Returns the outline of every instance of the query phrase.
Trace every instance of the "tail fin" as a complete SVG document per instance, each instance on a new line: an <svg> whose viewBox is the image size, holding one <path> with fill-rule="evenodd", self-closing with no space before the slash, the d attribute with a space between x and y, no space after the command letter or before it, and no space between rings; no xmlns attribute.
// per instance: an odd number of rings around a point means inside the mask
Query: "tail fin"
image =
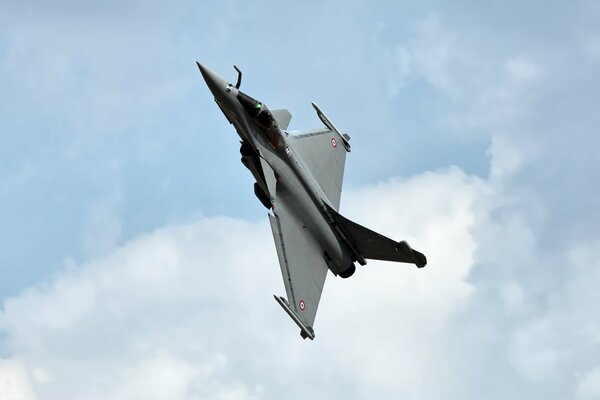
<svg viewBox="0 0 600 400"><path fill-rule="evenodd" d="M425 255L411 248L406 241L397 242L358 224L342 216L330 207L328 207L331 216L335 227L342 238L354 253L360 263L364 265L366 259L373 259L409 263L415 264L419 268L423 267L428 263Z"/></svg>

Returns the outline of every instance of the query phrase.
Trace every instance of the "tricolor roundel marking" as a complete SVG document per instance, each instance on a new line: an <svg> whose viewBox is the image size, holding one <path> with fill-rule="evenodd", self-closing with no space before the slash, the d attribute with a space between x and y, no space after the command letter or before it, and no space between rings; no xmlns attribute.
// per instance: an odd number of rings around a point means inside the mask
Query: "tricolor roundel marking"
<svg viewBox="0 0 600 400"><path fill-rule="evenodd" d="M336 148L337 147L337 143L336 139L332 137L331 140L331 144L333 148Z"/></svg>
<svg viewBox="0 0 600 400"><path fill-rule="evenodd" d="M305 304L304 300L301 299L299 302L299 307L300 311L304 311L305 309Z"/></svg>

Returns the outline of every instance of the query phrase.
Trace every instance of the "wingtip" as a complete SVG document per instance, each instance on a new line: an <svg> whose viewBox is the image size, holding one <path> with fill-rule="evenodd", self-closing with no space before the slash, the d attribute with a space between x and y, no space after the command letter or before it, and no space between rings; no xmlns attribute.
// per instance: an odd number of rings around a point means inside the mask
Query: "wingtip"
<svg viewBox="0 0 600 400"><path fill-rule="evenodd" d="M290 307L289 302L284 298L280 296L274 295L274 298L279 305L280 305L296 324L301 330L301 335L304 339L308 338L314 341L315 335L314 330L309 326L303 323L294 311Z"/></svg>
<svg viewBox="0 0 600 400"><path fill-rule="evenodd" d="M398 243L397 248L412 258L414 263L418 268L424 268L427 264L427 260L425 255L411 248L407 241L403 240Z"/></svg>
<svg viewBox="0 0 600 400"><path fill-rule="evenodd" d="M413 250L413 253L416 260L417 260L416 263L415 263L418 268L422 268L426 266L427 264L427 259L425 255L415 250Z"/></svg>

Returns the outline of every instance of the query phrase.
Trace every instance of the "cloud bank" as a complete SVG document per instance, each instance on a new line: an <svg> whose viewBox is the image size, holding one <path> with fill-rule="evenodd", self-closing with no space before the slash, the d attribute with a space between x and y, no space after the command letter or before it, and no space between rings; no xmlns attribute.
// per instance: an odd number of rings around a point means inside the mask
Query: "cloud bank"
<svg viewBox="0 0 600 400"><path fill-rule="evenodd" d="M69 266L50 282L35 286L3 303L0 325L5 334L2 345L13 373L8 377L24 398L80 398L126 399L139 398L208 399L301 398L315 392L334 392L351 388L350 396L357 399L375 391L387 396L400 392L412 395L438 391L427 383L433 374L452 387L454 380L445 375L447 360L445 331L472 295L474 288L465 281L472 263L475 244L469 232L474 222L473 203L482 193L486 184L453 168L404 180L397 179L346 194L346 214L397 238L401 235L418 248L427 249L431 267L421 271L409 265L371 262L348 281L329 276L316 323L317 341L309 343L301 340L295 326L270 297L274 293L281 294L283 289L270 229L265 221L253 223L225 217L201 218L192 223L165 227L136 238L106 256L78 266ZM300 380L307 383L291 394L287 388Z"/></svg>
<svg viewBox="0 0 600 400"><path fill-rule="evenodd" d="M103 398L267 398L325 396L431 399L501 399L512 398L591 399L600 397L599 231L598 140L600 9L597 2L556 3L452 2L342 4L336 1L279 8L269 1L238 4L233 0L210 9L190 4L168 12L157 5L144 12L126 2L122 19L111 19L105 8L67 7L70 12L25 13L25 7L11 6L1 17L0 76L9 95L0 100L3 125L0 185L2 259L4 293L0 318L0 397L23 399ZM354 139L341 209L346 215L393 237L405 238L428 255L430 266L423 271L372 262L349 281L328 279L316 325L317 341L305 344L269 294L283 292L268 225L246 209L241 217L188 217L199 209L210 215L225 215L253 201L246 175L240 175L235 138L187 65L197 56L219 71L226 71L233 54L247 62L245 88L294 111L294 121L313 121L308 103L315 98ZM222 151L197 156L207 138ZM289 46L256 46L272 37ZM50 264L71 255L59 271ZM224 190L223 176L234 177ZM16 276L30 284L18 286Z"/></svg>

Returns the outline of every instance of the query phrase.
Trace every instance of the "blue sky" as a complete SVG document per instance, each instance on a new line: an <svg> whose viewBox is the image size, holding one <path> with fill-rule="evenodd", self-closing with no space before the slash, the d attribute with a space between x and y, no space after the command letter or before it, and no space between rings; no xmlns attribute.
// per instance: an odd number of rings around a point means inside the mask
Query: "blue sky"
<svg viewBox="0 0 600 400"><path fill-rule="evenodd" d="M110 398L245 399L280 398L299 375L306 383L296 398L323 392L331 396L427 399L538 398L600 398L599 229L599 136L600 6L596 1L458 2L233 2L176 2L24 2L3 4L0 22L0 305L0 393L14 399ZM283 291L263 207L253 198L251 177L239 161L238 138L214 103L195 65L196 59L233 81L235 63L244 71L243 90L274 108L288 108L292 114L291 130L320 126L309 102L316 101L340 128L352 136L353 150L347 162L341 210L349 217L394 237L407 238L429 256L430 266L421 272L373 262L348 282L329 278L316 325L317 341L304 344L270 297Z"/></svg>
<svg viewBox="0 0 600 400"><path fill-rule="evenodd" d="M227 76L234 74L231 65L237 62L245 71L244 89L276 107L286 107L294 111L293 130L318 126L309 101L318 101L346 129L353 130L356 150L346 178L347 186L459 163L466 171L486 175L488 157L484 154L490 138L449 131L430 118L431 111L449 100L433 96L427 84L395 74L397 56L391 39L410 29L410 24L397 30L397 16L407 11L361 6L337 15L334 4L292 6L288 8L266 3L197 6L184 2L180 8L161 5L89 5L67 2L61 6L8 6L2 43L4 99L2 105L3 121L3 219L11 222L5 225L2 269L11 277L0 286L0 293L13 294L43 276L48 277L48 264L58 269L67 254L80 262L87 256L81 239L94 213L107 212L120 221L121 241L161 225L199 212L204 215L225 214L257 219L264 214L252 199L246 172L239 168L235 135L231 135L194 69L196 58ZM372 160L373 152L384 158L375 164ZM289 15L306 15L306 21Z"/></svg>

